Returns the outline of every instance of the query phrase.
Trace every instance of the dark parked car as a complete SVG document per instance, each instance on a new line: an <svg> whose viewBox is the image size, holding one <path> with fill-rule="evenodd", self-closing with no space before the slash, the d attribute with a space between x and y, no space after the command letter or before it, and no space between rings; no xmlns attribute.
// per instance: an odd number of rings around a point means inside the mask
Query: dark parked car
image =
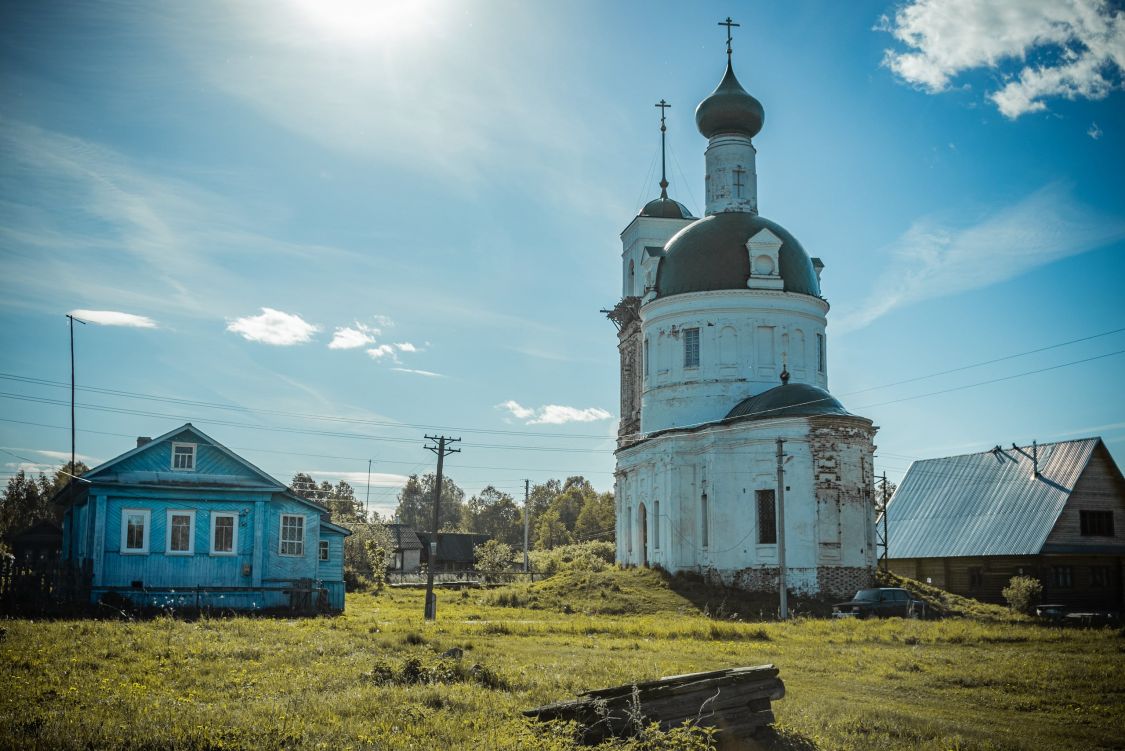
<svg viewBox="0 0 1125 751"><path fill-rule="evenodd" d="M851 601L834 604L833 609L833 617L856 617L863 618L872 616L885 617L925 617L925 602L912 598L907 590L900 588L872 588L858 591Z"/></svg>

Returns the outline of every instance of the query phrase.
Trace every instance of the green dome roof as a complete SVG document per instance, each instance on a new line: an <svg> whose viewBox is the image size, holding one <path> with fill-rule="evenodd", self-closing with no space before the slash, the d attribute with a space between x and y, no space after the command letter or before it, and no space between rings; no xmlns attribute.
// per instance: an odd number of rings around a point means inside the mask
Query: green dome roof
<svg viewBox="0 0 1125 751"><path fill-rule="evenodd" d="M719 133L731 132L743 134L752 137L760 131L764 123L764 108L756 98L747 93L738 81L728 60L726 72L718 87L698 105L696 112L697 127L703 136L709 138Z"/></svg>
<svg viewBox="0 0 1125 751"><path fill-rule="evenodd" d="M681 219L689 219L693 218L689 210L682 204L669 198L661 197L652 200L645 205L638 215L642 217L668 218Z"/></svg>
<svg viewBox="0 0 1125 751"><path fill-rule="evenodd" d="M851 416L839 401L825 390L812 385L795 383L782 385L743 400L728 413L726 419L742 418L747 419L768 419L780 417L808 417L822 415L836 415Z"/></svg>
<svg viewBox="0 0 1125 751"><path fill-rule="evenodd" d="M768 229L782 241L779 253L779 271L784 283L784 291L820 297L819 283L809 256L794 237L778 224L752 213L731 212L712 215L699 220L681 230L667 243L665 255L660 261L656 279L657 296L662 297L693 292L724 290L746 290L750 274L750 260L746 242L763 229Z"/></svg>

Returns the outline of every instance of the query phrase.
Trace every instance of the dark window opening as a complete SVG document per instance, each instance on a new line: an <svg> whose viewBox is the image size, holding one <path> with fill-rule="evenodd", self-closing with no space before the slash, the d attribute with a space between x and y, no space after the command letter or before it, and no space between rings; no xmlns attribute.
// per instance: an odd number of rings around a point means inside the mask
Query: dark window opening
<svg viewBox="0 0 1125 751"><path fill-rule="evenodd" d="M1056 588L1063 589L1068 589L1072 587L1073 583L1073 570L1071 566L1053 566L1053 583Z"/></svg>
<svg viewBox="0 0 1125 751"><path fill-rule="evenodd" d="M978 590L982 587L983 579L983 570L979 567L972 567L968 569L969 579L969 586L970 590Z"/></svg>
<svg viewBox="0 0 1125 751"><path fill-rule="evenodd" d="M1080 515L1080 527L1082 536L1102 536L1111 537L1115 536L1112 511L1093 511L1081 510Z"/></svg>
<svg viewBox="0 0 1125 751"><path fill-rule="evenodd" d="M1107 566L1092 566L1090 570L1090 579L1091 587L1096 588L1108 588L1110 585L1110 568Z"/></svg>
<svg viewBox="0 0 1125 751"><path fill-rule="evenodd" d="M775 490L756 490L758 517L758 544L777 544Z"/></svg>

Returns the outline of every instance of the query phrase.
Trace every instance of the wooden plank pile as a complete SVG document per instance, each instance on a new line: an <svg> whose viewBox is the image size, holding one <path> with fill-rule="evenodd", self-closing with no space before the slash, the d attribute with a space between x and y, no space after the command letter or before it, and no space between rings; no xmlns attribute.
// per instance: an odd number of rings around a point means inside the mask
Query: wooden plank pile
<svg viewBox="0 0 1125 751"><path fill-rule="evenodd" d="M611 737L630 738L651 722L657 722L666 730L689 721L700 726L717 728L717 739L725 740L744 739L775 721L770 702L784 697L785 688L774 665L742 667L668 677L651 681L583 692L576 700L552 704L525 711L524 715L543 721L564 720L578 722L582 742L593 745Z"/></svg>

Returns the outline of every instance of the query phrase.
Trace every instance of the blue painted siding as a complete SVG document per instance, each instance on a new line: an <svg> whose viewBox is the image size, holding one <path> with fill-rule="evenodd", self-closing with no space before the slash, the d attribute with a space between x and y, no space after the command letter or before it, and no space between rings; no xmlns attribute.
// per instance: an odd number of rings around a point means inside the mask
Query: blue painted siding
<svg viewBox="0 0 1125 751"><path fill-rule="evenodd" d="M88 473L83 501L68 510L63 536L74 541L76 557L94 561L93 600L110 591L122 593L138 604L166 607L271 608L289 605L288 585L299 578L318 581L328 590L331 608L343 610L343 533L321 527L321 511L272 487L276 482L239 461L194 429L187 425ZM122 522L124 509L148 512L147 551L139 553L122 550ZM236 538L234 554L212 553L212 513L232 513L236 519ZM169 511L194 512L190 551L169 551ZM280 551L282 515L299 515L304 521L304 544L300 555L282 555ZM173 442L193 443L197 446L195 471L171 471ZM319 562L319 543L322 538L329 542L329 561Z"/></svg>

